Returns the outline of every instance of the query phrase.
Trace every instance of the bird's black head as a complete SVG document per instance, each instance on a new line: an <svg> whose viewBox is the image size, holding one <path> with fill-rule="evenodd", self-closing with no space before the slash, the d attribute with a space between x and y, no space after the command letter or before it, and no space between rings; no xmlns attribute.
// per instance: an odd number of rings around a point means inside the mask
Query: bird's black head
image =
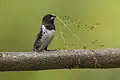
<svg viewBox="0 0 120 80"><path fill-rule="evenodd" d="M53 14L48 14L44 16L42 22L44 24L54 24L54 19L57 17Z"/></svg>

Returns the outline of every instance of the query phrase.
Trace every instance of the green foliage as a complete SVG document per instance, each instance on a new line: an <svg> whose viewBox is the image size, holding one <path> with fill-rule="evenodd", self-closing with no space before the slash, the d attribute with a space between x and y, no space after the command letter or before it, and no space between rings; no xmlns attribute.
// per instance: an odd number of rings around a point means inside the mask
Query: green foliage
<svg viewBox="0 0 120 80"><path fill-rule="evenodd" d="M35 72L37 71L29 72L4 72L2 73L1 71L0 75L0 79L3 80L118 80L120 79L119 72L120 74L120 69L97 69L99 70L94 69L90 70L91 69L73 69L71 70L68 69L64 70L53 70L39 71Z"/></svg>
<svg viewBox="0 0 120 80"><path fill-rule="evenodd" d="M116 1L111 1L105 0L107 1L102 0L98 1L93 0L91 1L84 1L80 0L70 1L67 0L63 1L54 0L50 1L38 0L30 0L32 1L26 0L27 1L21 0L6 0L8 1L1 0L0 3L0 39L1 37L0 42L1 46L0 51L31 51L32 49L33 42L35 39L37 33L39 32L41 20L44 15L48 13L53 13L55 14L63 20L67 25L80 39L81 40L76 39L72 33L66 28L64 28L64 26L60 21L56 19L56 35L54 39L49 47L50 49L79 49L83 47L85 44L88 49L92 49L114 47L118 47L120 46L119 39L120 41L119 34L119 25L120 27L119 21L120 17L119 15L120 11L118 11L119 5L119 1L115 0ZM61 27L63 33L68 47L66 48L66 45L64 45L64 41L60 38L61 39L55 39L60 36L59 27ZM99 43L93 44L92 41L95 40L99 40ZM113 42L115 43L110 43Z"/></svg>

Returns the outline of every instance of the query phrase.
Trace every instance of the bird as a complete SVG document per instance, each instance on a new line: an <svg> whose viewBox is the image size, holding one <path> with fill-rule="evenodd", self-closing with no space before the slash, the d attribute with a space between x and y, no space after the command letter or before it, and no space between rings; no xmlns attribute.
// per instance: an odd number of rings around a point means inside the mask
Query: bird
<svg viewBox="0 0 120 80"><path fill-rule="evenodd" d="M45 50L45 51L49 51L48 48L49 45L53 39L55 35L55 28L54 21L56 17L56 15L54 14L48 14L44 16L42 20L42 26L41 24L40 32L38 33L34 42L33 49L34 52L39 52Z"/></svg>

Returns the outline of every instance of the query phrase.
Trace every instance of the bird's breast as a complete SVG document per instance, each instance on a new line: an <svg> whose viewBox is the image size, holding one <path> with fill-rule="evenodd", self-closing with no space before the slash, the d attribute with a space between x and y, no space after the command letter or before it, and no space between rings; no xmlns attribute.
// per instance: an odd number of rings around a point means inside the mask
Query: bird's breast
<svg viewBox="0 0 120 80"><path fill-rule="evenodd" d="M42 39L41 40L42 44L41 45L43 48L50 44L50 43L52 40L55 34L55 30L49 30L44 28L43 33Z"/></svg>
<svg viewBox="0 0 120 80"><path fill-rule="evenodd" d="M50 30L46 31L44 35L47 40L48 38L48 40L54 37L55 33L55 30L51 30L49 31Z"/></svg>

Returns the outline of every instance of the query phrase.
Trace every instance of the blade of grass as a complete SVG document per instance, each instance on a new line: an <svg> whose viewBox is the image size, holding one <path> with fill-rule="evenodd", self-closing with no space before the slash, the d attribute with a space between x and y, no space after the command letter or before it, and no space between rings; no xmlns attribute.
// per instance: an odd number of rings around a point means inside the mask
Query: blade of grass
<svg viewBox="0 0 120 80"><path fill-rule="evenodd" d="M79 40L81 39L68 27L67 26L58 16L57 18L62 24L63 22L63 24L74 36Z"/></svg>
<svg viewBox="0 0 120 80"><path fill-rule="evenodd" d="M63 33L61 29L61 27L59 27L60 33L62 38L64 42L65 48L67 48L67 46L65 38Z"/></svg>

